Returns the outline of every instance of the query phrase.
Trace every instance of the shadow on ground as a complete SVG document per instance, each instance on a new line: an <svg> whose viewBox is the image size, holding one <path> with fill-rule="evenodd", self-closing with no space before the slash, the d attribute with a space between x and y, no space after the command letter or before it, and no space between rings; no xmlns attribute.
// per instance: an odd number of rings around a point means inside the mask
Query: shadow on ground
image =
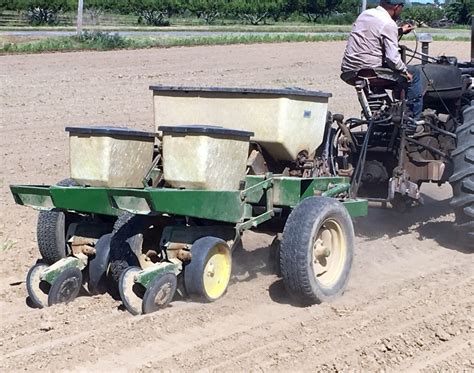
<svg viewBox="0 0 474 373"><path fill-rule="evenodd" d="M437 242L440 246L465 253L473 253L473 242L468 242L464 240L462 235L454 229L454 215L449 204L449 199L440 200L436 200L428 196L424 196L425 204L421 206L416 206L403 213L399 212L392 208L373 207L369 208L369 217L358 218L355 223L355 231L358 236L362 236L372 241L385 237L392 238L409 234L414 234L418 240L432 239Z"/></svg>

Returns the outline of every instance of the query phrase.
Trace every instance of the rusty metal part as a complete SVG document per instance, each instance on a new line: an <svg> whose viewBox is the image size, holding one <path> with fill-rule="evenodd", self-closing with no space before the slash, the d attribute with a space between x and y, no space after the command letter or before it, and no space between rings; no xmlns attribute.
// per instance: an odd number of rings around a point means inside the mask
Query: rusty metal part
<svg viewBox="0 0 474 373"><path fill-rule="evenodd" d="M191 261L192 255L190 251L182 249L177 252L176 258L182 261L182 262L186 262Z"/></svg>
<svg viewBox="0 0 474 373"><path fill-rule="evenodd" d="M72 236L68 242L70 244L72 253L75 255L82 254L89 256L95 255L96 251L95 250L95 245L98 239L94 238L79 236Z"/></svg>
<svg viewBox="0 0 474 373"><path fill-rule="evenodd" d="M249 174L252 175L263 175L267 173L269 171L267 165L263 156L260 151L256 150L252 150L247 161L247 166L249 169Z"/></svg>
<svg viewBox="0 0 474 373"><path fill-rule="evenodd" d="M354 170L353 166L350 164L348 164L348 168L344 169L338 169L338 172L337 172L339 176L348 177L352 177Z"/></svg>

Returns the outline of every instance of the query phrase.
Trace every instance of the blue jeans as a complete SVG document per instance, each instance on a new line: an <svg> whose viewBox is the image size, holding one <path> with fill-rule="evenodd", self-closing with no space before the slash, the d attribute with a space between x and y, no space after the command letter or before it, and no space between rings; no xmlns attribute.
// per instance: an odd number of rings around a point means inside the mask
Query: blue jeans
<svg viewBox="0 0 474 373"><path fill-rule="evenodd" d="M412 75L412 79L406 92L407 104L408 107L412 112L415 120L419 120L423 109L423 101L422 97L423 91L420 69L415 66L408 66L408 70Z"/></svg>

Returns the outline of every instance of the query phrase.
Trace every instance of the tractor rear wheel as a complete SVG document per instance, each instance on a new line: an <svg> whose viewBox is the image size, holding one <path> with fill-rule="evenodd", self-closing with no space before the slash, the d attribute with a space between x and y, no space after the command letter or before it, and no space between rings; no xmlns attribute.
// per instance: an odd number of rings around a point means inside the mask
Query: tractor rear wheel
<svg viewBox="0 0 474 373"><path fill-rule="evenodd" d="M457 148L452 152L452 157L454 168L450 181L453 191L453 198L450 204L453 208L456 216L455 228L460 231L466 233L471 240L474 238L474 106L471 101L471 105L466 108L463 113L463 124L457 128L456 132L457 138Z"/></svg>
<svg viewBox="0 0 474 373"><path fill-rule="evenodd" d="M329 300L342 294L347 285L353 260L354 240L354 232L351 219L345 207L338 200L322 197L311 197L302 201L291 213L284 228L280 251L280 263L281 273L287 290L292 298L302 305L309 305Z"/></svg>

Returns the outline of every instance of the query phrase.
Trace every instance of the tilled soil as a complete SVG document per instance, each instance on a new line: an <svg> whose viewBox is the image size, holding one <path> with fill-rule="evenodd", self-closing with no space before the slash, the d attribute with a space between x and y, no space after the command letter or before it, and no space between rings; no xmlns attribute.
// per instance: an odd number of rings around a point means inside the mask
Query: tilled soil
<svg viewBox="0 0 474 373"><path fill-rule="evenodd" d="M134 317L123 310L121 303L106 295L80 298L70 304L39 310L28 308L24 280L28 269L38 258L35 233L37 212L14 204L8 189L8 184L51 184L68 177L68 140L63 128L68 125L124 125L144 130L153 130L152 99L148 86L152 84L213 86L280 87L296 86L333 92L329 110L357 116L358 108L355 92L338 78L344 42L199 47L106 52L88 52L0 57L1 90L0 95L0 145L2 153L0 242L10 242L0 254L0 371L47 370L106 371L200 371L300 370L323 371L354 370L407 370L411 371L474 370L474 324L473 320L474 290L474 252L462 244L452 228L453 217L448 204L451 193L449 186L424 186L425 205L402 214L375 206L367 218L359 218L355 223L357 249L351 280L345 294L334 302L302 308L290 304L281 280L275 273L272 236L250 232L244 236L244 250L235 253L232 282L225 297L215 303L203 304L184 299L177 300L166 310L151 315ZM433 54L455 55L462 59L468 59L469 43L437 42L432 45Z"/></svg>

